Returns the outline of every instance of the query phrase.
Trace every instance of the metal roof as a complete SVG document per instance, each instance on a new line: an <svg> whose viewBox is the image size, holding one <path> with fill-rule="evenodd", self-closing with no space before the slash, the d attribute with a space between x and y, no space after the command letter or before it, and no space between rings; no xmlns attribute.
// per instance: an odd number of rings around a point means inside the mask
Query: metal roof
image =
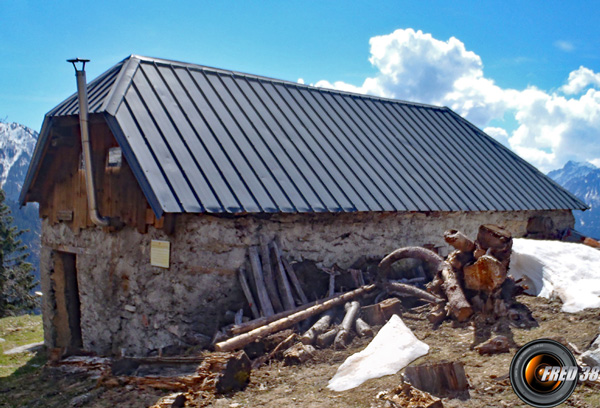
<svg viewBox="0 0 600 408"><path fill-rule="evenodd" d="M198 65L132 55L103 74L88 85L91 112L104 115L155 213L248 212L459 211L567 209L587 209L586 205L511 151L446 107L438 107L331 90ZM47 118L78 114L77 100L75 94L48 113ZM21 198L22 202L32 181L29 173Z"/></svg>

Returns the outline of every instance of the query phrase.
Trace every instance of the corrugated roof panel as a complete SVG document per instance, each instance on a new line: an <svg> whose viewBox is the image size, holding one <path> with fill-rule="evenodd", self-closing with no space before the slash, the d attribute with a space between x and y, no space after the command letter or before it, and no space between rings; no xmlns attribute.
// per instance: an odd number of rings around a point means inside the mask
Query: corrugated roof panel
<svg viewBox="0 0 600 408"><path fill-rule="evenodd" d="M326 153L318 142L319 137L316 129L313 130L311 124L302 113L300 107L285 93L286 99L278 92L273 83L265 81L261 81L261 85L279 109L283 116L290 124L293 128L295 132L295 136L293 140L300 144L300 152L305 155L313 167L316 174L315 180L323 180L326 184L328 189L333 195L344 211L367 211L369 207L360 199L351 200L348 195L353 192L350 188L347 181L337 167Z"/></svg>
<svg viewBox="0 0 600 408"><path fill-rule="evenodd" d="M461 127L455 125L451 119L451 115L448 111L444 113L425 113L431 121L432 124L437 124L447 130L448 133L455 135L455 143L462 143L463 145L459 151L463 153L463 164L470 163L469 174L478 175L478 183L483 189L482 194L484 194L492 200L495 206L509 210L515 210L524 209L524 207L534 207L539 204L533 203L529 197L519 190L514 190L513 186L517 181L508 173L503 168L503 162L496 157L493 150L481 144L481 140L464 133ZM492 186L489 182L490 177L495 178L498 182Z"/></svg>
<svg viewBox="0 0 600 408"><path fill-rule="evenodd" d="M170 135L165 135L157 123L154 114L158 114L156 104L149 93L149 89L145 88L144 78L138 75L134 80L134 84L129 90L125 100L135 118L141 133L152 150L153 155L158 165L162 170L168 184L160 189L170 189L173 193L175 199L181 207L182 211L187 212L187 208L199 210L201 206L196 199L178 158L175 154L182 154L181 149L177 149L174 153ZM163 121L162 126L166 125Z"/></svg>
<svg viewBox="0 0 600 408"><path fill-rule="evenodd" d="M370 138L371 142L375 144L378 152L383 156L383 162L384 166L389 168L390 176L394 178L397 185L410 199L415 204L417 209L428 208L440 208L433 198L423 189L424 181L420 174L411 171L406 157L397 146L401 141L402 136L398 134L398 138L388 138L391 131L389 122L384 118L378 116L378 112L374 112L367 106L366 101L348 96L343 96L342 100L348 107L347 114L355 120L362 129L367 129L372 135ZM338 101L341 106L342 101Z"/></svg>
<svg viewBox="0 0 600 408"><path fill-rule="evenodd" d="M558 209L585 209L584 204L506 148L449 109L318 88L246 74L172 61L132 56L105 72L88 85L90 112L105 115L153 209L159 216L164 212L247 212L464 211ZM79 114L75 93L48 113L44 131L48 132L51 117ZM41 149L36 149L32 163L39 165ZM33 177L29 169L24 191L29 189ZM47 143L48 135L41 135L38 143Z"/></svg>
<svg viewBox="0 0 600 408"><path fill-rule="evenodd" d="M193 126L194 122L202 122L187 93L170 67L161 66L157 68L160 73L162 84L155 86L162 103L189 151L190 157L189 165L193 167L198 173L194 185L197 195L202 198L203 205L208 212L224 212L228 207L235 208L239 211L239 204L230 189L221 171L202 140L198 130Z"/></svg>
<svg viewBox="0 0 600 408"><path fill-rule="evenodd" d="M302 212L313 211L317 208L323 212L324 207L321 201L293 162L286 155L286 151L282 147L279 139L284 139L283 135L275 136L274 130L268 126L266 120L269 116L264 110L262 114L268 117L262 117L259 112L261 105L253 91L243 78L236 78L232 76L222 76L221 80L226 86L242 115L238 121L248 129L247 134L254 140L254 144L261 154L267 166L271 168L275 178L280 180L281 184L296 210Z"/></svg>
<svg viewBox="0 0 600 408"><path fill-rule="evenodd" d="M404 207L409 211L416 211L426 205L423 200L405 180L406 174L399 169L400 163L392 157L380 139L376 129L370 128L356 109L356 102L353 98L327 93L322 93L323 98L328 105L330 114L333 118L337 115L340 119L337 123L340 128L346 127L358 149L365 151L365 160L378 174L385 178L386 185L390 190L393 199L400 202L400 204L393 204L398 207Z"/></svg>
<svg viewBox="0 0 600 408"><path fill-rule="evenodd" d="M357 129L356 125L348 115L340 109L335 100L340 96L333 97L313 90L310 94L314 102L313 106L318 106L324 114L327 120L331 122L331 129L334 134L340 134L339 140L350 156L355 158L355 163L364 165L369 183L379 186L376 193L380 193L393 208L414 211L418 208L411 199L399 188L395 180L384 166L385 159L377 150L373 142L372 134L368 131L364 133ZM365 137L356 137L360 133Z"/></svg>
<svg viewBox="0 0 600 408"><path fill-rule="evenodd" d="M397 115L398 120L402 122L409 128L416 142L419 143L421 156L428 155L437 163L432 165L438 167L443 176L442 178L450 190L449 197L453 199L454 204L456 205L455 209L461 209L461 207L467 210L474 211L481 210L485 208L478 197L469 189L463 184L459 172L455 167L455 158L450 156L445 140L437 140L428 130L417 113L420 107L411 107L394 104L388 104L387 106L391 111Z"/></svg>
<svg viewBox="0 0 600 408"><path fill-rule="evenodd" d="M382 211L384 206L389 206L388 202L383 199L378 191L371 191L367 187L375 190L375 186L368 181L368 177L360 166L354 166L353 159L327 127L326 123L312 108L298 92L297 88L275 83L274 87L291 105L304 126L315 141L322 153L325 165L330 166L337 169L342 177L338 181L351 202L357 203L362 201L368 211Z"/></svg>
<svg viewBox="0 0 600 408"><path fill-rule="evenodd" d="M303 151L305 146L297 136L296 131L273 100L268 95L259 82L254 79L244 78L244 81L238 81L238 83L252 103L258 114L270 129L275 143L279 144L285 157L281 159L296 167L299 177L295 178L295 182L307 198L315 211L331 211L336 212L340 211L341 207L327 187L329 174L323 171L318 175L312 163L318 163L310 153ZM309 193L314 192L314 196Z"/></svg>
<svg viewBox="0 0 600 408"><path fill-rule="evenodd" d="M298 212L297 208L307 208L307 203L289 177L287 173L278 162L256 128L246 115L246 111L252 108L248 106L245 112L241 106L244 102L244 98L231 77L220 74L208 76L209 81L216 93L220 95L224 105L228 107L228 112L235 125L231 131L240 133L245 136L241 145L255 168L262 173L261 177L264 181L265 186L276 203L279 210L285 212Z"/></svg>
<svg viewBox="0 0 600 408"><path fill-rule="evenodd" d="M249 189L263 212L277 212L279 209L271 194L278 193L270 176L249 145L244 135L235 130L236 126L234 121L227 109L203 72L191 71L192 76L197 86L204 96L207 107L211 112L202 112L206 114L210 127L217 130L217 138L223 145L225 150L232 155L235 165L241 169L240 173L244 178Z"/></svg>
<svg viewBox="0 0 600 408"><path fill-rule="evenodd" d="M511 187L511 195L518 197L518 205L509 209L522 210L538 206L542 198L539 195L539 185L533 185L523 184L523 175L518 173L523 170L519 166L515 166L516 162L514 159L505 160L509 158L504 155L504 150L509 151L487 136L482 137L476 132L469 132L462 121L451 120L456 117L451 112L444 118L450 127L458 130L465 140L471 140L477 146L479 151L487 153L481 159L488 166L493 164L498 166L488 170L488 175L493 176L496 181L495 187L502 186ZM511 151L509 156L516 156Z"/></svg>
<svg viewBox="0 0 600 408"><path fill-rule="evenodd" d="M424 169L417 158L415 150L406 138L404 133L387 117L385 112L381 110L380 104L374 104L372 100L353 98L352 99L357 101L357 106L362 108L362 113L361 117L373 123L380 129L381 135L382 143L387 146L401 172L407 176L408 183L417 193L426 204L419 209L425 208L432 210L436 209L445 211L449 210L449 206L439 194L430 195L431 186L437 185L432 176L432 169L425 167Z"/></svg>
<svg viewBox="0 0 600 408"><path fill-rule="evenodd" d="M149 111L156 110L155 119L156 123L160 124L161 132L164 136L174 157L176 157L193 195L189 204L193 206L195 201L205 208L217 209L221 207L211 187L207 182L205 176L193 154L192 145L195 150L198 146L193 145L195 136L187 126L187 122L181 113L178 103L172 98L170 90L154 66L147 64L142 69L146 80L153 85L154 95L142 96L147 102Z"/></svg>
<svg viewBox="0 0 600 408"><path fill-rule="evenodd" d="M457 185L471 198L478 209L493 208L508 209L504 200L498 200L494 192L486 189L488 183L486 179L482 177L480 162L475 160L472 156L471 145L452 130L441 123L437 123L433 120L433 116L443 116L445 112L416 108L411 114L419 123L422 130L425 134L429 135L436 149L443 153L447 156L450 165L448 166ZM465 173L470 175L470 180L465 180Z"/></svg>
<svg viewBox="0 0 600 408"><path fill-rule="evenodd" d="M380 104L375 104L380 111L394 126L396 131L404 135L405 147L411 154L414 159L414 171L426 173L429 175L429 181L426 187L428 195L438 197L445 203L439 207L442 211L457 211L461 209L459 203L463 203L463 209L468 209L468 206L463 199L457 196L455 189L447 182L447 178L441 165L441 161L430 153L430 147L423 144L418 133L392 108L389 103L382 103Z"/></svg>
<svg viewBox="0 0 600 408"><path fill-rule="evenodd" d="M239 156L238 152L231 143L225 132L206 101L204 96L198 87L187 69L176 69L175 72L183 87L187 91L190 102L194 105L194 109L188 109L187 112L194 125L202 143L215 164L219 169L235 201L228 200L226 196L220 196L224 206L228 212L260 212L261 210L255 198L248 187L246 179L250 175L245 161ZM220 187L225 188L222 184L216 181L215 191Z"/></svg>

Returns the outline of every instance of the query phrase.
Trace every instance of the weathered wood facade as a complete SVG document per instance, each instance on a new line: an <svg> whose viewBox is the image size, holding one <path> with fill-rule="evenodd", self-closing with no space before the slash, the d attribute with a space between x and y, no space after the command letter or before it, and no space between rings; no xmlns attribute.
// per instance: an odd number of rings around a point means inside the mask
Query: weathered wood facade
<svg viewBox="0 0 600 408"><path fill-rule="evenodd" d="M40 182L35 183L31 191L31 200L40 202L40 217L47 218L50 224L64 223L76 232L83 228L95 227L89 216L85 182L85 173L81 153L81 144L78 125L53 128L50 142L47 147L36 177ZM141 233L145 233L150 225L160 229L164 228L171 233L174 226L174 214L169 214L157 219L149 205L125 157L120 152L120 164L116 166L109 166L109 151L120 147L107 125L100 117L90 125L94 176L100 214L110 217L117 217L127 226L135 228ZM107 233L115 227L105 227Z"/></svg>

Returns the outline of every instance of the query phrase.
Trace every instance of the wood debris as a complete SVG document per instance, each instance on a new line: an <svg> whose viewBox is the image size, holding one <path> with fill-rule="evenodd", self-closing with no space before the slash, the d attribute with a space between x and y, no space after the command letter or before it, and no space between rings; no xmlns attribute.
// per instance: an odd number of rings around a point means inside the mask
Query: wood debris
<svg viewBox="0 0 600 408"><path fill-rule="evenodd" d="M443 404L440 399L434 397L430 394L413 387L408 383L403 382L397 387L386 392L382 392L377 395L377 399L383 400L387 402L391 408L443 408Z"/></svg>
<svg viewBox="0 0 600 408"><path fill-rule="evenodd" d="M481 355L487 354L491 354L508 353L510 350L509 345L509 341L507 337L502 335L499 335L486 341L475 347L475 348L479 353Z"/></svg>

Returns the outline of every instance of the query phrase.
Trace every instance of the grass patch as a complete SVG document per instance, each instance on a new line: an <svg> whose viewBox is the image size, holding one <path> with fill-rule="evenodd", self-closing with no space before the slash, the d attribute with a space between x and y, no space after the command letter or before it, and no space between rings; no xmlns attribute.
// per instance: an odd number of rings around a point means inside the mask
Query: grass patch
<svg viewBox="0 0 600 408"><path fill-rule="evenodd" d="M19 374L33 370L44 363L43 353L35 353L27 352L5 356L4 352L16 347L37 342L43 341L43 329L41 316L29 315L0 318L0 337L6 341L0 342L0 377L6 377L11 375L20 368L23 367Z"/></svg>

